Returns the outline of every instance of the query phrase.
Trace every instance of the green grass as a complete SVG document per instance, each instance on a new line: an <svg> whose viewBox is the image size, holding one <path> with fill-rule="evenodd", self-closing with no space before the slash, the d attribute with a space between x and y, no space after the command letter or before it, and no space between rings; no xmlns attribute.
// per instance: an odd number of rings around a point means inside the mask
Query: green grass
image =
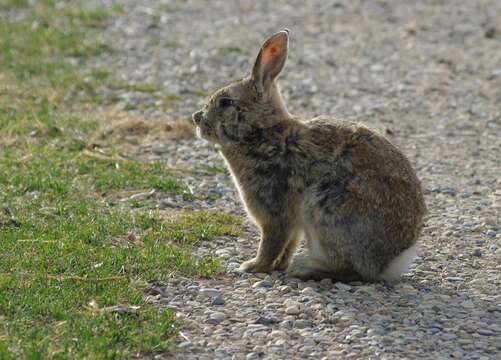
<svg viewBox="0 0 501 360"><path fill-rule="evenodd" d="M228 236L238 236L240 233L239 225L241 225L240 221L233 216L227 214L206 212L206 211L191 213L184 213L168 222L170 226L164 235L170 239L175 239L177 242L195 244L201 241L214 239L214 237L223 235Z"/></svg>
<svg viewBox="0 0 501 360"><path fill-rule="evenodd" d="M11 9L22 8L28 6L29 2L28 0L2 0L0 3L0 10L7 10Z"/></svg>
<svg viewBox="0 0 501 360"><path fill-rule="evenodd" d="M162 99L167 102L172 102L181 101L182 99L182 97L178 95L172 94L164 96L160 99Z"/></svg>
<svg viewBox="0 0 501 360"><path fill-rule="evenodd" d="M243 53L243 51L240 47L234 46L227 46L229 47L224 47L220 48L220 52L224 54L237 53Z"/></svg>
<svg viewBox="0 0 501 360"><path fill-rule="evenodd" d="M48 97L52 94L57 93L64 98L76 98L87 101L93 100L93 91L100 81L91 70L86 74L76 70L67 60L71 57L82 66L90 58L112 50L96 36L87 36L89 28L96 28L106 20L107 12L101 9L77 9L67 6L57 10L53 1L45 0L35 2L36 6L25 10L25 16L20 20L15 22L4 20L0 21L0 71L2 75L11 77L20 82L29 82L31 86L21 92L24 97L33 96L40 92ZM10 0L7 3L15 3L19 7L27 6L26 2ZM0 8L9 8L8 4Z"/></svg>
<svg viewBox="0 0 501 360"><path fill-rule="evenodd" d="M158 87L156 85L150 84L142 84L139 83L135 84L111 84L110 87L116 89L120 89L132 92L153 93L158 91Z"/></svg>
<svg viewBox="0 0 501 360"><path fill-rule="evenodd" d="M206 97L210 94L208 92L200 90L192 91L193 95L200 97Z"/></svg>
<svg viewBox="0 0 501 360"><path fill-rule="evenodd" d="M84 9L68 4L59 9L49 0L37 1L34 8L23 0L0 1L0 12L7 8L25 12L24 20L15 23L4 20L0 23L0 343L0 359L33 359L126 358L138 353L154 353L172 350L172 338L181 326L170 312L146 304L143 290L153 281L165 281L177 274L196 277L210 277L221 271L218 262L211 258L194 258L192 246L219 236L238 236L241 223L234 216L212 212L164 213L144 210L142 201L115 202L109 197L153 189L166 194L182 194L196 198L175 174L159 164L144 164L103 155L94 149L91 139L99 123L85 114L89 103L107 103L97 95L96 88L113 75L106 71L85 69L87 59L109 50L97 40L96 32L106 24L108 13L102 9Z"/></svg>

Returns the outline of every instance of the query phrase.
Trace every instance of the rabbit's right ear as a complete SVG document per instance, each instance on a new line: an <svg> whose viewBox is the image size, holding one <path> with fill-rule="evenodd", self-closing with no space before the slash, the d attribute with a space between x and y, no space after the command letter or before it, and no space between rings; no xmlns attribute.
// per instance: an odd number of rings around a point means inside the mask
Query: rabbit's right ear
<svg viewBox="0 0 501 360"><path fill-rule="evenodd" d="M263 44L257 57L251 75L253 80L262 85L265 90L280 73L286 62L288 51L288 38L289 30L286 29L273 35Z"/></svg>

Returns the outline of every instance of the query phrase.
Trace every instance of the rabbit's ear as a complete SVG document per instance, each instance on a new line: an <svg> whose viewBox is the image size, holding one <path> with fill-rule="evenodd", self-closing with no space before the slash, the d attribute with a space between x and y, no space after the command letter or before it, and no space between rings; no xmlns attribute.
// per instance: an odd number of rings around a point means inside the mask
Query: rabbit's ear
<svg viewBox="0 0 501 360"><path fill-rule="evenodd" d="M264 88L268 87L279 74L283 68L287 59L288 49L288 38L289 30L286 29L273 35L263 44L255 62L252 72L252 78L257 82L261 83Z"/></svg>

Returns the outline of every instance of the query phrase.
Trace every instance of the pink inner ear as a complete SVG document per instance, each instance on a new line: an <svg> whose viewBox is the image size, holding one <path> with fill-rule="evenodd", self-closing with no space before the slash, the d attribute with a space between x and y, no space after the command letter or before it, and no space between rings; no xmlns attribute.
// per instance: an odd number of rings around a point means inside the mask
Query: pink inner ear
<svg viewBox="0 0 501 360"><path fill-rule="evenodd" d="M280 39L276 39L278 40L273 41L267 46L265 48L262 55L262 62L265 73L269 71L276 65L275 63L280 57L280 53L283 49L284 45Z"/></svg>

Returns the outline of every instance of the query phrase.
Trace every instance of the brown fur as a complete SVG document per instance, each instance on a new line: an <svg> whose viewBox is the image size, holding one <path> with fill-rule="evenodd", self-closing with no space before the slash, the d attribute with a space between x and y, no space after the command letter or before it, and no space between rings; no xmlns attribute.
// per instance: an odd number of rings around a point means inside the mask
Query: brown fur
<svg viewBox="0 0 501 360"><path fill-rule="evenodd" d="M284 65L288 46L288 31L274 34L263 46L250 75L215 92L201 111L194 113L193 119L201 136L219 145L221 153L226 161L247 210L261 230L262 236L256 257L241 264L242 271L261 272L289 269L291 274L306 279L328 277L346 281L360 279L371 281L378 280L383 272L396 257L415 243L422 227L422 219L426 211L420 184L408 160L396 147L378 133L360 124L323 117L302 121L290 115L282 101L276 79ZM307 240L307 251L305 256L290 262L303 231Z"/></svg>

